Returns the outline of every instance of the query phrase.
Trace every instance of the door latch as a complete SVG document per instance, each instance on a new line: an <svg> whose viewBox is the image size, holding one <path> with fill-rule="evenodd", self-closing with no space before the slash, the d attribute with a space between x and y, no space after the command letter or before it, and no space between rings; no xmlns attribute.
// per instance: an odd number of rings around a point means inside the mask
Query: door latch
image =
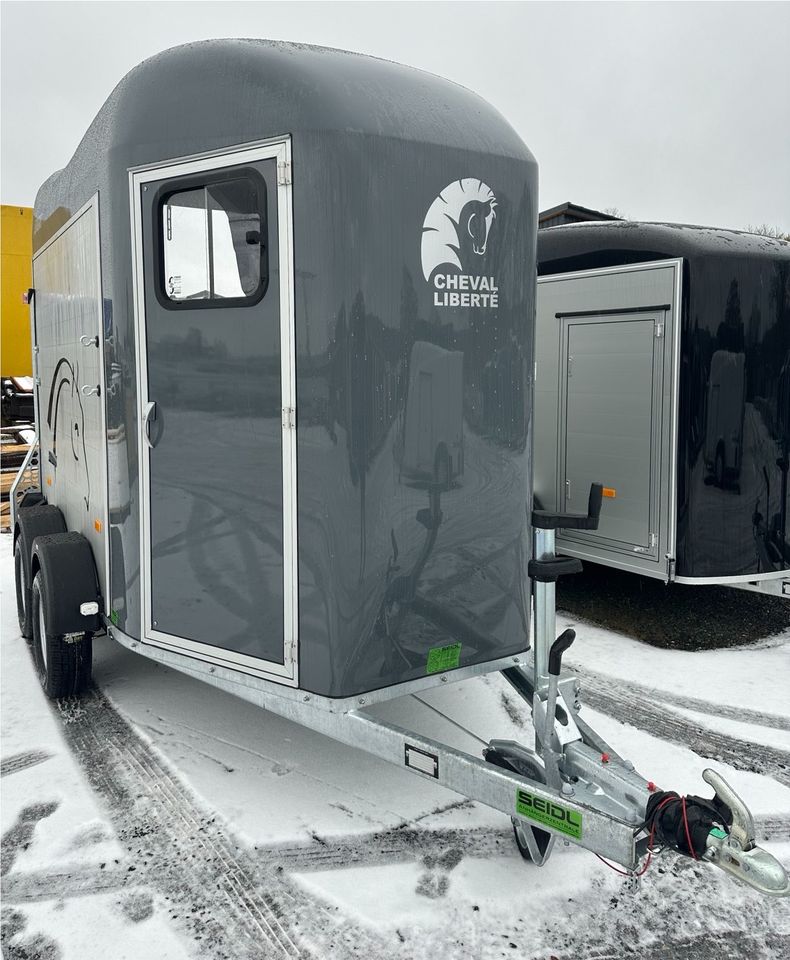
<svg viewBox="0 0 790 960"><path fill-rule="evenodd" d="M143 415L143 430L144 438L149 449L153 449L156 442L151 439L150 429L150 425L156 421L157 417L157 405L155 401L149 401L145 407Z"/></svg>

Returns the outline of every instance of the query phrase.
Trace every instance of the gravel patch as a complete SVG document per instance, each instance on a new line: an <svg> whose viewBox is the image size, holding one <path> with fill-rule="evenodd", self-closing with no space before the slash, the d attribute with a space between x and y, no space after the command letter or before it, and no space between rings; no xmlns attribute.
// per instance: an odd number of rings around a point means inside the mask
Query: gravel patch
<svg viewBox="0 0 790 960"><path fill-rule="evenodd" d="M715 586L697 587L663 582L594 564L587 563L582 574L563 578L557 584L557 608L601 626L618 631L658 647L691 651L740 646L790 631L790 600L729 588Z"/></svg>

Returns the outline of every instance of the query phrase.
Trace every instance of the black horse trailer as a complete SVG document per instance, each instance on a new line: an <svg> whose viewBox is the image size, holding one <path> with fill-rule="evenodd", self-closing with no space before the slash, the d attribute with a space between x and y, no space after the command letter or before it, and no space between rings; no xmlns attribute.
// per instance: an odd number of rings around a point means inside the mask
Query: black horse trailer
<svg viewBox="0 0 790 960"><path fill-rule="evenodd" d="M557 541L565 554L678 583L721 584L790 596L790 243L736 231L674 225L612 221L541 229L538 242L537 377L535 396L535 494L550 509L575 509L592 477L603 481L607 503L598 531L562 531Z"/></svg>
<svg viewBox="0 0 790 960"><path fill-rule="evenodd" d="M617 755L579 716L578 683L559 668L573 631L554 639L554 582L579 561L553 557L556 525L595 527L602 500L595 486L585 516L531 513L531 425L538 167L528 149L496 110L462 87L403 66L337 51L266 41L208 41L169 50L134 69L109 97L68 166L45 183L36 197L32 303L39 443L12 490L18 614L48 696L77 693L89 680L93 638L104 635L153 659L494 807L511 816L523 855L541 865L558 835L635 868L650 838L711 861L768 894L790 891L782 865L755 845L749 810L716 773L704 774L725 804L719 807L659 790ZM370 704L498 670L534 710L537 749L493 739L479 758L381 719ZM678 817L687 807L699 829L684 839ZM533 581L536 624L534 650L527 669Z"/></svg>

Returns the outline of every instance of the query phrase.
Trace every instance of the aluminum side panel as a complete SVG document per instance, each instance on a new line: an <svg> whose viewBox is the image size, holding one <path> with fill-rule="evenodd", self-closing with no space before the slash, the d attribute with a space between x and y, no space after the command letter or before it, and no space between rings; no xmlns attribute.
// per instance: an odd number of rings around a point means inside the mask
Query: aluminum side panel
<svg viewBox="0 0 790 960"><path fill-rule="evenodd" d="M92 547L102 594L107 601L108 541L104 364L103 359L103 310L99 226L99 198L97 193L36 255L33 262L37 357L39 434L42 489L49 502L61 508L69 530L84 534Z"/></svg>

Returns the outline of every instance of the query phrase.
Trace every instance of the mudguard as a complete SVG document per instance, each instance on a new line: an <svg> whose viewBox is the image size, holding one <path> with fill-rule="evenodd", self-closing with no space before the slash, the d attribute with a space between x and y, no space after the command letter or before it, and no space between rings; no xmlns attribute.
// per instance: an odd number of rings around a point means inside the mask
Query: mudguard
<svg viewBox="0 0 790 960"><path fill-rule="evenodd" d="M85 615L80 612L81 604L97 602L99 612L103 606L99 590L95 562L90 544L82 534L64 532L37 537L33 545L32 573L42 570L42 595L47 606L49 630L55 635L96 632L102 628L102 619L100 613Z"/></svg>

